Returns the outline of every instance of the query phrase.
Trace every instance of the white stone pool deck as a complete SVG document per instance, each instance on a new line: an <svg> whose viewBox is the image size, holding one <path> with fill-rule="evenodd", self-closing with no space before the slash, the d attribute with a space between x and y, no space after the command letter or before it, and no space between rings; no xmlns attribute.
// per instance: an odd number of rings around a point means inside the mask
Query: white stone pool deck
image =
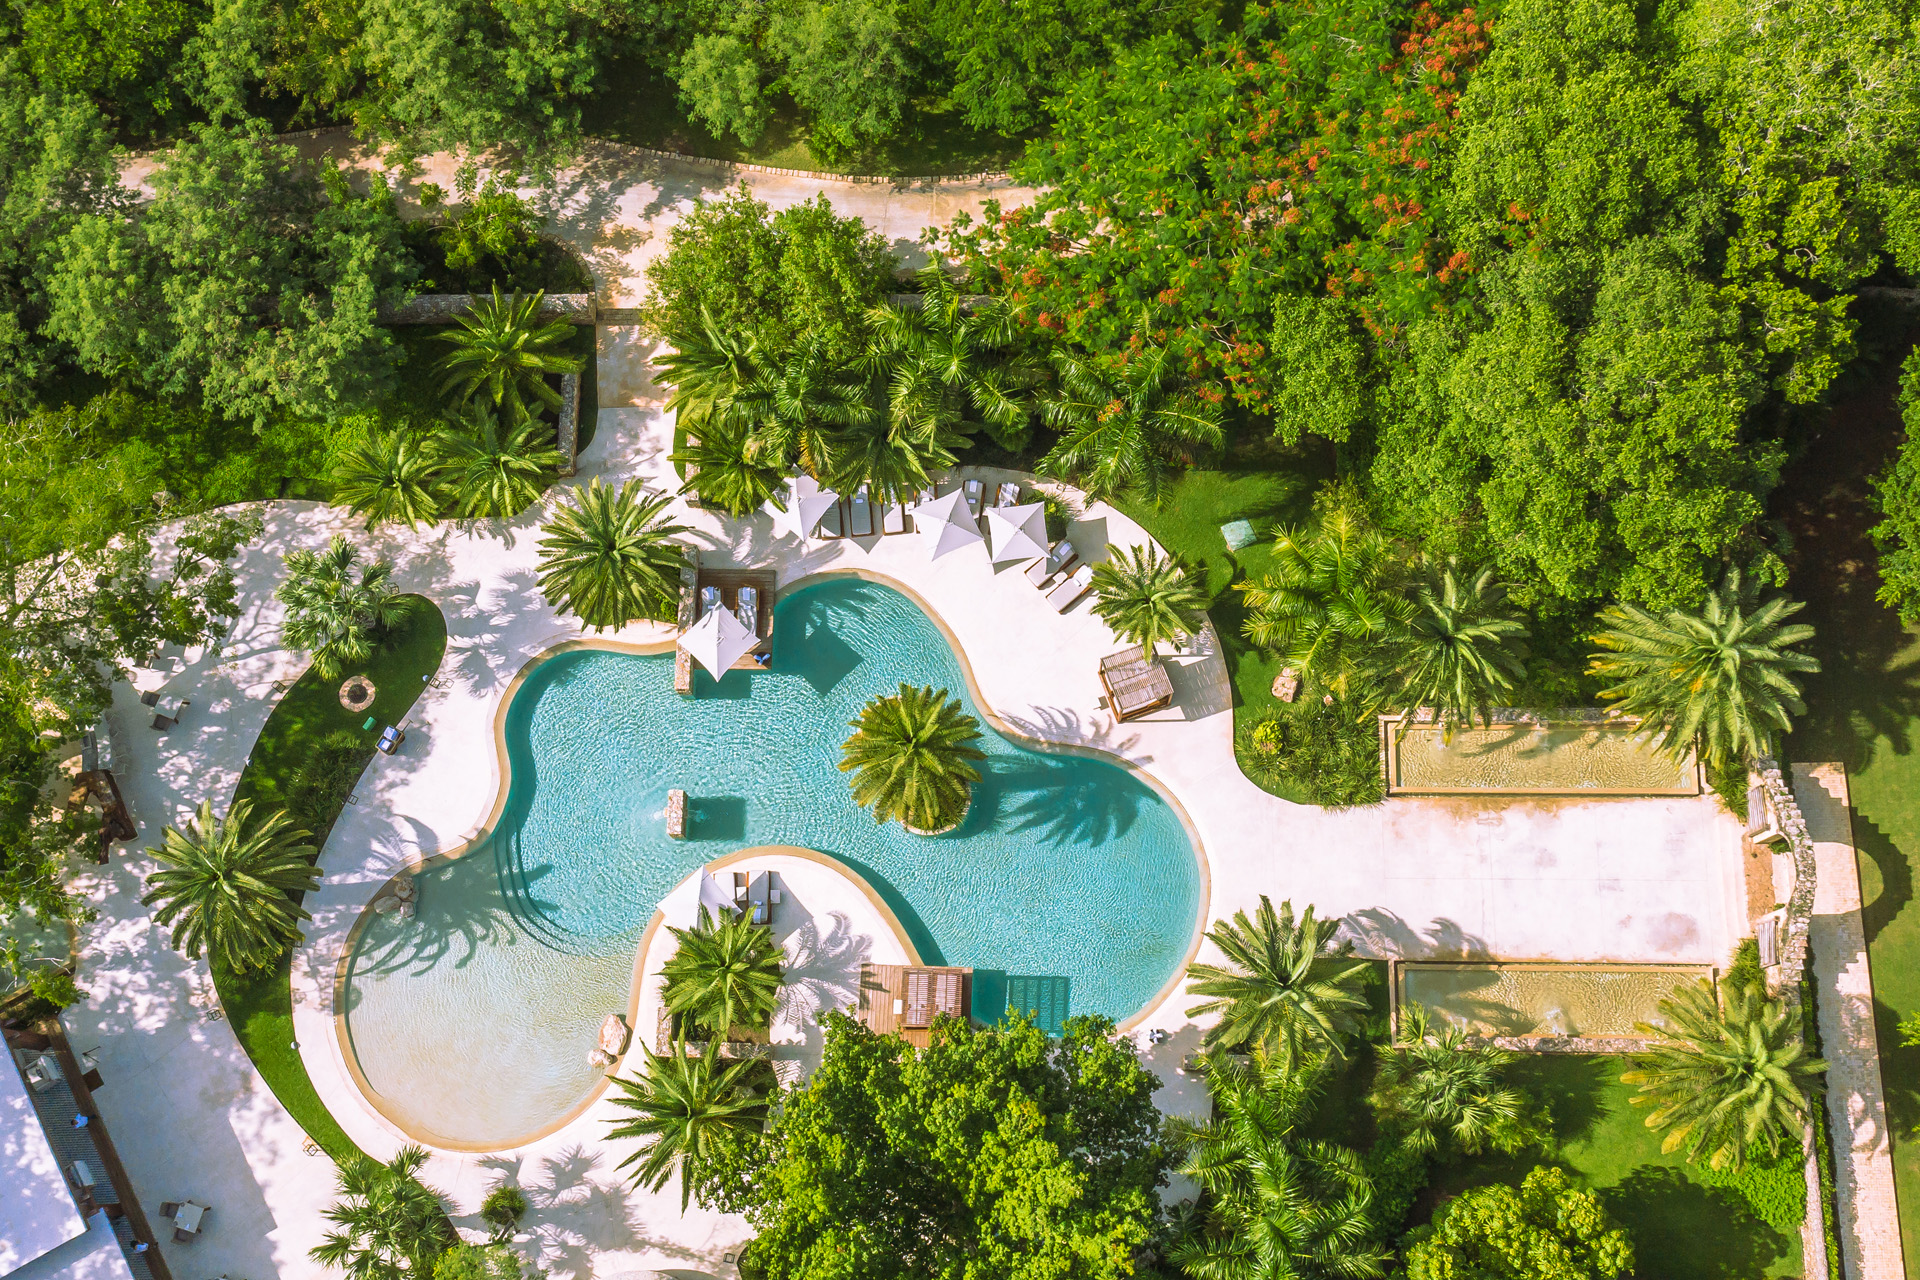
<svg viewBox="0 0 1920 1280"><path fill-rule="evenodd" d="M1095 661L1118 645L1084 602L1058 616L1011 566L995 573L976 549L931 562L915 536L800 544L776 536L766 515L735 523L703 511L682 511L708 561L779 565L782 586L819 572L859 571L908 589L959 642L982 703L1008 730L1042 742L1104 751L1141 769L1186 811L1210 873L1206 921L1255 904L1262 893L1347 916L1356 945L1374 956L1720 961L1742 925L1736 829L1710 799L1517 802L1397 800L1373 808L1336 813L1288 804L1247 783L1233 762L1225 665L1207 649L1175 659L1175 707L1121 726L1100 707ZM444 685L422 695L400 755L376 758L324 850L325 883L309 902L316 918L296 964L296 1034L317 1088L356 1142L384 1157L402 1137L362 1101L344 1069L331 1011L333 976L353 918L394 870L472 839L492 807L498 782L492 725L506 686L534 655L581 632L549 610L535 588L537 511L504 528L384 531L368 539L341 512L280 502L267 510L267 532L240 562L244 615L223 663L202 662L168 682L194 704L179 727L161 736L146 728L133 689L122 690L115 712L127 792L145 841L204 796L224 805L274 697L271 681L298 673L300 661L277 648L273 588L283 553L344 529L397 560L401 584L438 601L450 625ZM206 1238L168 1252L206 1274L317 1275L304 1253L319 1237L332 1174L327 1160L301 1153L301 1133L255 1076L225 1024L202 1018L206 976L171 954L135 901L146 858L118 852L96 885L103 918L92 928L81 979L94 998L68 1016L79 1046L102 1045L105 1115L148 1201L187 1193L216 1207ZM677 1187L656 1195L629 1190L614 1168L631 1148L604 1145L605 1101L559 1132L512 1153L438 1155L428 1175L468 1215L502 1177L517 1178L533 1202L530 1242L557 1275L582 1277L677 1266L724 1274L721 1256L744 1236L744 1224L697 1210L681 1215ZM607 409L581 475L663 477L669 431L654 409ZM1140 1022L1173 1034L1144 1053L1164 1082L1161 1106L1184 1111L1202 1100L1174 1067L1199 1039L1176 993ZM1090 546L1145 538L1124 515L1096 505L1073 531ZM658 642L660 629L636 626L617 640Z"/></svg>

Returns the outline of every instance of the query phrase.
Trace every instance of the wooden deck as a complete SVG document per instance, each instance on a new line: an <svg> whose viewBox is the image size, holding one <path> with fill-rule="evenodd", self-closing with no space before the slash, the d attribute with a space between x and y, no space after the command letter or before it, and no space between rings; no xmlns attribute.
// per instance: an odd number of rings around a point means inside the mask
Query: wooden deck
<svg viewBox="0 0 1920 1280"><path fill-rule="evenodd" d="M702 566L698 570L695 598L700 590L710 586L720 589L723 607L734 612L738 603L738 589L744 586L753 587L759 594L756 616L756 633L758 641L753 651L734 662L731 670L753 670L762 669L755 656L769 650L773 626L773 607L776 595L777 573L770 569L721 569Z"/></svg>
<svg viewBox="0 0 1920 1280"><path fill-rule="evenodd" d="M861 965L858 1019L877 1034L894 1034L921 1048L930 1044L932 1021L941 1014L967 1018L971 1007L971 968L948 966Z"/></svg>

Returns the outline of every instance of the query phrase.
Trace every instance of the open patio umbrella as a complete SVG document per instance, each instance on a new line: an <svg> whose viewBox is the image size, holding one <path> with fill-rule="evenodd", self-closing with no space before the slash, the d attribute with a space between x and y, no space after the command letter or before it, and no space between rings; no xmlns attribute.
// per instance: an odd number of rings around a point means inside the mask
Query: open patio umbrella
<svg viewBox="0 0 1920 1280"><path fill-rule="evenodd" d="M757 643L757 636L745 627L730 609L712 609L680 637L679 644L717 680Z"/></svg>
<svg viewBox="0 0 1920 1280"><path fill-rule="evenodd" d="M727 890L722 887L712 875L702 869L676 887L659 904L665 924L679 928L691 928L696 925L700 908L705 906L711 919L718 921L735 908Z"/></svg>
<svg viewBox="0 0 1920 1280"><path fill-rule="evenodd" d="M930 550L931 558L936 559L952 551L983 541L983 537L961 491L934 498L915 507L914 516L917 528Z"/></svg>
<svg viewBox="0 0 1920 1280"><path fill-rule="evenodd" d="M792 533L803 541L811 537L824 514L840 500L838 494L821 486L813 477L803 473L793 477L788 487L785 511L774 511L776 530Z"/></svg>
<svg viewBox="0 0 1920 1280"><path fill-rule="evenodd" d="M1017 560L1031 560L1047 555L1047 535L1044 504L1034 503L1002 508L990 508L986 513L991 546L991 560L995 563Z"/></svg>

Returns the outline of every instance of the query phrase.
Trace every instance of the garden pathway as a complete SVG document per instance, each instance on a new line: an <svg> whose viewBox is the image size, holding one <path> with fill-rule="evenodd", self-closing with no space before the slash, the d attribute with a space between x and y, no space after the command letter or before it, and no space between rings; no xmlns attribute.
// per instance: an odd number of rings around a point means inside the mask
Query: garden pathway
<svg viewBox="0 0 1920 1280"><path fill-rule="evenodd" d="M1822 1052L1829 1065L1827 1081L1845 1274L1865 1280L1898 1280L1906 1275L1896 1203L1891 1146L1876 1035L1872 986L1845 767L1837 764L1793 765L1793 787L1815 847L1817 878L1809 940Z"/></svg>
<svg viewBox="0 0 1920 1280"><path fill-rule="evenodd" d="M712 562L777 566L782 585L821 571L856 570L908 588L959 642L984 705L1012 733L1113 754L1150 775L1188 814L1212 879L1206 921L1255 905L1263 893L1347 916L1349 933L1366 955L1719 962L1745 926L1736 828L1711 799L1500 801L1404 800L1342 814L1292 805L1253 787L1232 761L1230 693L1223 661L1206 640L1174 661L1175 707L1122 726L1101 707L1095 662L1117 642L1085 604L1056 615L1013 569L994 573L975 552L930 562L913 537L803 545L777 534L764 514L740 522L675 505ZM316 1086L356 1142L384 1157L402 1140L354 1091L332 1023L333 977L352 919L394 870L472 839L491 809L498 779L492 724L509 683L538 652L581 633L537 593L535 528L565 494L558 489L518 520L365 535L344 514L306 503L269 503L264 534L239 562L241 621L225 651L152 678L193 699L193 711L165 736L147 730L133 688L118 689L112 714L124 787L145 842L204 797L224 807L282 680L303 664L278 646L280 557L342 531L398 563L398 583L435 599L450 625L444 686L422 695L400 755L376 758L321 856L327 880L309 902L315 918L296 960L296 1036ZM216 1208L206 1238L170 1255L199 1274L307 1276L331 1188L328 1161L302 1153L300 1131L254 1074L226 1025L207 1020L205 972L171 953L136 899L149 859L135 849L86 882L102 916L89 930L81 977L92 998L68 1015L78 1047L102 1046L105 1116L147 1201L189 1194ZM512 1153L436 1155L428 1178L452 1195L465 1228L488 1188L510 1177L529 1191L528 1247L565 1280L673 1267L729 1275L722 1258L746 1233L740 1220L680 1209L677 1188L635 1193L614 1168L629 1151L603 1143L605 1100L559 1132ZM561 232L591 238L610 304L633 301L639 267L692 195L724 186L726 172L618 151L573 187ZM580 479L639 477L670 490L670 429L649 376L650 345L629 326L601 329L599 432L582 459ZM873 185L752 175L762 198L790 203L824 188L838 207L872 211L895 242L987 193L982 187L895 192ZM1183 995L1169 994L1137 1020L1170 1036L1143 1053L1164 1082L1161 1106L1191 1113L1204 1099L1175 1068L1200 1039ZM1122 513L1096 504L1075 525L1076 543L1089 549L1148 540ZM616 639L660 641L662 630L636 626Z"/></svg>

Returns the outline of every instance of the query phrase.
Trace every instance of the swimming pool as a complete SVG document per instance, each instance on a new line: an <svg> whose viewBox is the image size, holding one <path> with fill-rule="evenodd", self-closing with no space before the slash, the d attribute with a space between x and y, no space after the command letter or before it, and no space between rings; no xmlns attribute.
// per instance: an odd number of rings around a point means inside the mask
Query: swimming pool
<svg viewBox="0 0 1920 1280"><path fill-rule="evenodd" d="M490 837L464 855L422 871L416 919L366 918L348 966L343 1006L349 1049L383 1113L412 1132L450 1146L504 1147L546 1128L576 1108L600 1080L583 1058L605 1013L628 1008L635 947L659 900L692 870L739 847L781 843L819 850L850 864L888 901L926 961L984 969L983 994L1038 976L1072 1009L1124 1019L1144 1008L1184 962L1203 906L1198 856L1175 809L1134 774L1098 759L1028 750L983 726L986 760L968 817L956 832L929 840L877 822L853 804L838 753L861 704L906 682L949 688L980 715L944 633L902 593L862 580L834 578L792 591L778 602L772 668L697 681L692 699L672 692L671 659L590 649L566 651L537 665L515 693L505 715L510 794ZM668 839L662 820L669 788L689 793L689 839Z"/></svg>

